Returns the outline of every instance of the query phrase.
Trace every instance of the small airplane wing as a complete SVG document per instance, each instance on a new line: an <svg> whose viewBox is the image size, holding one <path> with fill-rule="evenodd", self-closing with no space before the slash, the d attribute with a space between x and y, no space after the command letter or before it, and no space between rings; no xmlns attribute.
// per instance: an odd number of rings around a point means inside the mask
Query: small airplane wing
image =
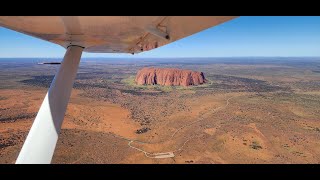
<svg viewBox="0 0 320 180"><path fill-rule="evenodd" d="M94 17L92 16L0 16L0 25L7 28L63 46L68 49L67 50L59 69L52 82L45 98L35 119L18 157L16 163L50 163L53 155L61 128L70 95L81 57L82 51L91 52L114 53L137 53L153 49L175 41L200 31L235 18L232 16L199 16L195 17L187 16L112 16L105 17L99 16ZM161 154L155 154L155 158L174 157L174 153L163 153Z"/></svg>
<svg viewBox="0 0 320 180"><path fill-rule="evenodd" d="M7 28L60 45L66 48L71 45L76 45L86 48L83 50L87 52L104 53L137 53L150 50L170 43L203 30L235 18L237 16L0 16L0 25Z"/></svg>

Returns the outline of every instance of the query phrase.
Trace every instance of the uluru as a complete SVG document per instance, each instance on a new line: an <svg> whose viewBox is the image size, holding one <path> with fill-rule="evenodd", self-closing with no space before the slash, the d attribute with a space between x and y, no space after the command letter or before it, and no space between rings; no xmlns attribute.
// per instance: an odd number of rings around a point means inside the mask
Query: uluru
<svg viewBox="0 0 320 180"><path fill-rule="evenodd" d="M139 70L136 76L135 81L138 85L154 85L159 84L157 85L172 86L187 86L200 85L206 82L207 81L204 76L204 73L202 72L195 71L182 69L172 68L161 68L147 67L140 70Z"/></svg>

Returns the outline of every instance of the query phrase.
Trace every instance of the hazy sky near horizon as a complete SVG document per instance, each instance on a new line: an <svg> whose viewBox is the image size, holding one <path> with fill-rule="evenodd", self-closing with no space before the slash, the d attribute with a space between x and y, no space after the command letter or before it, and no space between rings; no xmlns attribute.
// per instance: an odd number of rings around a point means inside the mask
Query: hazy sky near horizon
<svg viewBox="0 0 320 180"><path fill-rule="evenodd" d="M320 56L320 16L304 16L298 17L291 16L287 17L283 16L257 16L243 16L208 29L172 43L153 50L134 55L128 54L85 53L84 52L82 57L175 57L226 57L249 56ZM1 27L0 28L0 58L23 57L63 57L65 52L64 48L58 45L26 35Z"/></svg>

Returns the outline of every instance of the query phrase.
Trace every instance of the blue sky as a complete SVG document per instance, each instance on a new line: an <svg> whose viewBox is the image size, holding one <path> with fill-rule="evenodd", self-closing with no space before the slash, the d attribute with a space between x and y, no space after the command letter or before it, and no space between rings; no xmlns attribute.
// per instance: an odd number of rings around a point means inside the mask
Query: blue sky
<svg viewBox="0 0 320 180"><path fill-rule="evenodd" d="M210 28L175 42L153 50L134 55L120 54L88 53L84 53L82 57L228 57L251 56L282 56L286 57L293 56L320 56L320 16L312 17L308 16L298 17L291 16L289 17L279 16L281 17L274 16L270 17L264 16L253 17L249 16L243 16L215 27ZM0 57L63 57L65 50L63 47L13 31L0 27Z"/></svg>

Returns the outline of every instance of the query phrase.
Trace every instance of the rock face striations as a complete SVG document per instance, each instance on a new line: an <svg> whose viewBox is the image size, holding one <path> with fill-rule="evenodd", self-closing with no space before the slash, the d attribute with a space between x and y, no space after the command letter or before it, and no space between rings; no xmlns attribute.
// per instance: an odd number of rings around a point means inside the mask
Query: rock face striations
<svg viewBox="0 0 320 180"><path fill-rule="evenodd" d="M198 85L202 84L206 82L203 72L198 72L189 70L185 70L173 68L144 68L140 70L139 70L135 79L135 82L139 85L154 85L156 84L168 86L183 86Z"/></svg>

